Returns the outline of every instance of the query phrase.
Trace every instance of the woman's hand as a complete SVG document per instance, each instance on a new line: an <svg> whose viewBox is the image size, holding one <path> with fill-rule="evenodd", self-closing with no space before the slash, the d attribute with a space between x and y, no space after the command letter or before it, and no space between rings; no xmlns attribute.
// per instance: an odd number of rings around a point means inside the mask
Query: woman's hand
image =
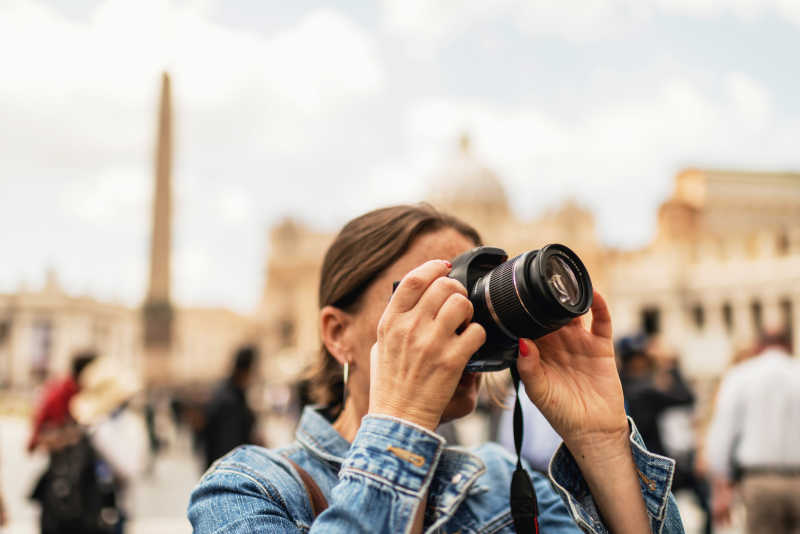
<svg viewBox="0 0 800 534"><path fill-rule="evenodd" d="M622 390L615 363L612 336L611 320L605 300L595 291L593 299L591 328L587 331L580 317L555 332L534 341L521 340L520 355L517 365L528 395L561 436L578 464L609 531L619 533L638 533L650 531L650 525L628 439L629 433Z"/></svg>
<svg viewBox="0 0 800 534"><path fill-rule="evenodd" d="M628 427L622 390L614 358L611 320L606 303L596 291L593 297L591 328L587 330L580 317L556 331L533 341L520 339L520 357L517 364L521 379L530 398L560 435L574 455L585 446L594 448L608 441L627 443Z"/></svg>
<svg viewBox="0 0 800 534"><path fill-rule="evenodd" d="M457 281L446 277L453 265L443 260L431 260L411 271L402 279L378 323L377 340L371 351L369 413L391 415L404 419L431 430L438 426L442 413L454 394L467 361L485 341L485 331L479 324L470 322L474 309L467 297L465 288ZM460 327L469 323L461 333L457 333Z"/></svg>

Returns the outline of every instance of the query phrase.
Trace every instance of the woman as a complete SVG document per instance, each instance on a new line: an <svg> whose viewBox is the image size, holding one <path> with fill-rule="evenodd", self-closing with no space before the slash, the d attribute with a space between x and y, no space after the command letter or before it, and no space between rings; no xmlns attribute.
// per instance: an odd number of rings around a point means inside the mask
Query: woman
<svg viewBox="0 0 800 534"><path fill-rule="evenodd" d="M423 205L383 208L354 219L344 227L326 253L321 272L319 325L322 339L316 394L325 409L307 409L300 421L295 444L279 451L243 446L212 465L192 494L188 513L196 533L352 532L514 532L509 506L509 484L515 460L493 443L471 451L447 448L435 430L440 423L467 415L475 408L481 375L462 372L469 358L484 343L485 333L478 323L469 323L473 310L462 285L446 277L451 267L448 260L481 243L478 233L463 222ZM603 298L595 293L591 329L587 330L579 319L540 340L520 340L518 369L528 395L565 440L551 463L552 486L542 475L532 474L539 501L540 532L648 532L683 532L670 487L673 461L647 453L625 416L620 384L614 361L610 317ZM328 508L316 518L299 472L287 458L309 473L327 499ZM401 280L393 294L392 281Z"/></svg>

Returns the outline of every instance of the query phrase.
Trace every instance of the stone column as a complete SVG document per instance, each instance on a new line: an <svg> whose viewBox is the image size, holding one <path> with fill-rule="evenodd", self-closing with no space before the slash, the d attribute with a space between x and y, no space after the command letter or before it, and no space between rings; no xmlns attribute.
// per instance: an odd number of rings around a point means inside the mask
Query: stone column
<svg viewBox="0 0 800 534"><path fill-rule="evenodd" d="M711 334L727 336L727 333L724 322L722 308L724 303L723 303L722 299L715 295L707 297L701 302L704 309L705 319L705 323L704 330Z"/></svg>
<svg viewBox="0 0 800 534"><path fill-rule="evenodd" d="M171 213L172 198L171 185L172 151L172 118L170 78L166 72L162 77L162 83L155 158L155 184L153 201L149 280L148 293L143 307L145 362L145 379L148 385L170 382L170 363L169 358L172 349L174 313L170 298Z"/></svg>
<svg viewBox="0 0 800 534"><path fill-rule="evenodd" d="M780 304L780 300L774 295L765 293L761 299L762 305L762 325L765 330L773 330L781 328L789 326L785 324Z"/></svg>
<svg viewBox="0 0 800 534"><path fill-rule="evenodd" d="M670 296L660 304L662 327L661 329L664 340L672 346L682 352L688 339L687 324L686 315L687 311L680 298L676 296Z"/></svg>
<svg viewBox="0 0 800 534"><path fill-rule="evenodd" d="M755 331L753 327L753 321L751 309L751 299L749 294L737 294L731 301L733 312L733 333L732 337L735 348L741 348L743 345L752 346L755 341Z"/></svg>

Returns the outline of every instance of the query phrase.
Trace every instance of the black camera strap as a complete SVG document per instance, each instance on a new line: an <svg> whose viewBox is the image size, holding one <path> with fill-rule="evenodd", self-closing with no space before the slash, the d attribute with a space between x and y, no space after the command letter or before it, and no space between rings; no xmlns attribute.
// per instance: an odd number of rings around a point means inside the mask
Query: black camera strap
<svg viewBox="0 0 800 534"><path fill-rule="evenodd" d="M538 534L538 503L535 489L527 472L522 466L520 454L523 436L523 419L521 406L519 398L519 389L520 377L515 362L510 368L515 391L515 402L513 416L513 428L514 440L517 457L516 467L513 473L510 488L510 501L511 513L514 523L515 529L518 534Z"/></svg>

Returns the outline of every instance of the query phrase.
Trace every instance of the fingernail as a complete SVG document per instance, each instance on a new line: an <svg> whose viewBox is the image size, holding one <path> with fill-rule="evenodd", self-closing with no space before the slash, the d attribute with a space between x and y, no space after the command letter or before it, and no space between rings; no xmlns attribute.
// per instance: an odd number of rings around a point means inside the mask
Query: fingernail
<svg viewBox="0 0 800 534"><path fill-rule="evenodd" d="M443 260L445 264L448 268L452 268L452 264L451 262L447 260Z"/></svg>
<svg viewBox="0 0 800 534"><path fill-rule="evenodd" d="M527 357L529 354L529 349L527 345L524 341L520 340L519 343L519 351L520 357Z"/></svg>

